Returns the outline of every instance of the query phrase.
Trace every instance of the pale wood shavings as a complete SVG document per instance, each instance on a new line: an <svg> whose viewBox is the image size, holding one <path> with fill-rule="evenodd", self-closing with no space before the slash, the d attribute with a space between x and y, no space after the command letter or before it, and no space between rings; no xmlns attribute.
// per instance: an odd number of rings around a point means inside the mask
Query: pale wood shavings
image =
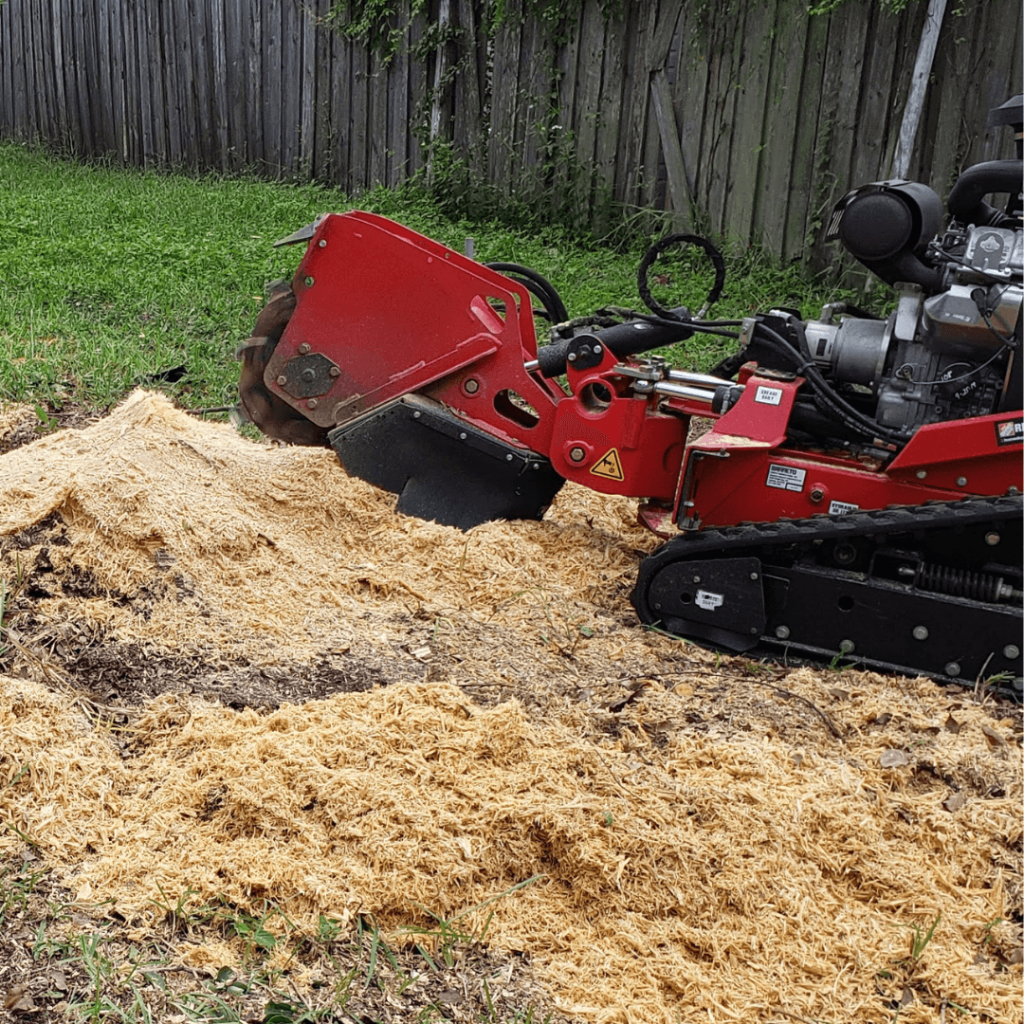
<svg viewBox="0 0 1024 1024"><path fill-rule="evenodd" d="M302 929L368 912L391 929L461 912L537 873L544 878L493 905L492 943L528 952L543 967L564 1011L599 1021L890 1021L905 990L917 994L899 1013L900 1024L937 1024L954 1002L984 1021L1021 1020L1021 967L1008 956L1015 935L1001 932L1021 910L1021 755L1019 726L962 694L870 673L744 666L637 628L627 601L639 554L657 543L633 524L634 504L567 487L545 523L490 524L465 533L392 514L393 498L342 474L331 453L256 445L178 412L163 398L137 393L111 417L86 430L52 435L2 457L0 533L14 536L59 511L69 543L48 548L54 575L82 584L38 600L34 613L92 644L132 643L139 651L282 667L328 654L338 664L376 661L388 677L428 680L256 714L181 696L160 696L131 721L126 748L87 720L79 704L25 679L0 679L0 822L0 854L20 849L26 835L85 900L110 900L144 929L157 912L152 899L226 900L255 914L271 899ZM924 933L941 914L934 937L916 964L909 961L914 925ZM230 949L196 951L193 966L219 965Z"/></svg>

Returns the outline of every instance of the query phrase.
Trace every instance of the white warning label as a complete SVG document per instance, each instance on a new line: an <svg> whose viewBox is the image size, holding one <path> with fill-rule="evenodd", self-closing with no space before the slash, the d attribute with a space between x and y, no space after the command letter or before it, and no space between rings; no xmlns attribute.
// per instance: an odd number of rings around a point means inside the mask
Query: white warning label
<svg viewBox="0 0 1024 1024"><path fill-rule="evenodd" d="M783 392L780 389L763 386L758 386L755 393L754 401L761 404L780 405Z"/></svg>
<svg viewBox="0 0 1024 1024"><path fill-rule="evenodd" d="M828 512L832 515L845 515L859 510L859 506L851 503L833 500L829 505Z"/></svg>
<svg viewBox="0 0 1024 1024"><path fill-rule="evenodd" d="M706 611L712 611L721 606L724 602L724 595L702 590L698 590L695 599L697 606Z"/></svg>
<svg viewBox="0 0 1024 1024"><path fill-rule="evenodd" d="M806 474L805 470L789 466L777 464L770 464L767 475L766 486L779 489L798 492L803 490Z"/></svg>

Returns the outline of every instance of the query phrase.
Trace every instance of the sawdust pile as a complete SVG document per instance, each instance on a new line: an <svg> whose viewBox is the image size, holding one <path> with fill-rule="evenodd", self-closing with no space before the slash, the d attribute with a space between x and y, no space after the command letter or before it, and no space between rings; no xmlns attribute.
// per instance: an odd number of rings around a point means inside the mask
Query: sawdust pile
<svg viewBox="0 0 1024 1024"><path fill-rule="evenodd" d="M420 681L257 713L178 694L152 700L120 736L94 726L78 700L28 679L0 678L0 822L0 856L18 850L27 835L85 901L110 900L142 930L159 914L152 900L227 901L256 915L270 899L301 927L371 912L388 928L431 923L423 909L451 918L535 876L542 876L461 922L477 929L494 909L487 941L532 956L565 1012L597 1021L889 1020L899 1005L900 1024L939 1024L955 1005L1002 1024L1021 1020L1021 747L1016 723L931 683L798 669L725 689L712 657L620 622L643 535L629 523L630 504L570 491L550 523L492 524L466 534L392 515L390 498L341 474L329 453L264 447L188 417L153 395L136 395L114 415L86 431L57 434L4 456L0 468L0 535L25 536L56 511L67 525L67 546L48 549L50 563L94 576L95 590L39 600L36 615L98 623L109 641L129 638L153 651L188 645L227 657L271 660L425 648ZM486 705L467 695L494 678L520 687L524 699ZM933 936L915 960L911 943L938 919ZM530 706L525 692L546 687L549 703Z"/></svg>

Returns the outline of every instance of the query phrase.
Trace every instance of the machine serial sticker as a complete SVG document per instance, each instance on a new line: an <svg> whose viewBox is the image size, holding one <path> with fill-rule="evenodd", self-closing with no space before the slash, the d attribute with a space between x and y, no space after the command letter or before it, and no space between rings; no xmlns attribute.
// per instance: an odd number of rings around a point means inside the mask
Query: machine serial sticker
<svg viewBox="0 0 1024 1024"><path fill-rule="evenodd" d="M697 606L706 611L712 611L724 604L724 595L709 592L702 590L698 590L696 595L695 602Z"/></svg>
<svg viewBox="0 0 1024 1024"><path fill-rule="evenodd" d="M999 421L995 423L996 436L1000 446L1024 442L1024 420L1020 419L1009 420Z"/></svg>
<svg viewBox="0 0 1024 1024"><path fill-rule="evenodd" d="M859 506L851 503L833 500L830 503L828 511L830 515L845 515L859 510Z"/></svg>
<svg viewBox="0 0 1024 1024"><path fill-rule="evenodd" d="M779 389L763 386L758 386L755 393L754 401L761 404L780 405L783 392Z"/></svg>
<svg viewBox="0 0 1024 1024"><path fill-rule="evenodd" d="M767 475L766 486L779 489L798 492L802 491L807 471L794 467L777 464L770 464Z"/></svg>
<svg viewBox="0 0 1024 1024"><path fill-rule="evenodd" d="M624 481L624 475L617 449L611 448L589 471L594 475L618 481Z"/></svg>

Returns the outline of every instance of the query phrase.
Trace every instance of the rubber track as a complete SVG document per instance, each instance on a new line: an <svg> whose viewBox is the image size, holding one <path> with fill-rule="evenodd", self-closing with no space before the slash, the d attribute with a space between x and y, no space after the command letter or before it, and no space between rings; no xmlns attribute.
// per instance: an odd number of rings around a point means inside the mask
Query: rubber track
<svg viewBox="0 0 1024 1024"><path fill-rule="evenodd" d="M783 519L768 523L754 523L690 533L671 539L642 562L632 601L642 622L653 623L659 618L647 607L646 588L660 570L674 562L723 555L763 555L766 549L865 536L877 537L894 534L1001 523L1024 516L1024 497L1016 495L985 498L971 498L956 502L937 502L913 506L894 506L884 509L849 513L838 517L823 515L794 520ZM1016 701L1021 699L1019 692L1007 685L997 688L1000 693ZM776 655L759 648L756 653L767 653L771 658Z"/></svg>

